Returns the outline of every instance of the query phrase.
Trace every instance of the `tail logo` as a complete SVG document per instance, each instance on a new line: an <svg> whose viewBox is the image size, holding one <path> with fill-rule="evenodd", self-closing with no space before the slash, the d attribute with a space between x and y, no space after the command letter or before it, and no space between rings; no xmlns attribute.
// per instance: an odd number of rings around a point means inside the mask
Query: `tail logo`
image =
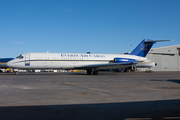
<svg viewBox="0 0 180 120"><path fill-rule="evenodd" d="M141 48L141 50L147 50L147 48Z"/></svg>

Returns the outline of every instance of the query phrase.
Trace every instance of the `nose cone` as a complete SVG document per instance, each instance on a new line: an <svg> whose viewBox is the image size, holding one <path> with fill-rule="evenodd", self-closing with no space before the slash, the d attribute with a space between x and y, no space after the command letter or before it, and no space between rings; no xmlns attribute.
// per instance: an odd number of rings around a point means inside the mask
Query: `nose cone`
<svg viewBox="0 0 180 120"><path fill-rule="evenodd" d="M12 68L14 68L13 61L12 59L11 61L7 62L6 66L7 64L7 67Z"/></svg>
<svg viewBox="0 0 180 120"><path fill-rule="evenodd" d="M6 63L7 67L10 67L11 64L10 61Z"/></svg>

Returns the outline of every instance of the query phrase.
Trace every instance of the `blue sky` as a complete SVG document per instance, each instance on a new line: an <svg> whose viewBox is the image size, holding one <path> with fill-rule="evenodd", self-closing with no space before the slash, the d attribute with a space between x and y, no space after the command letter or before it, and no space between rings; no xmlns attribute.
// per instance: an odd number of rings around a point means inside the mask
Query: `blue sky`
<svg viewBox="0 0 180 120"><path fill-rule="evenodd" d="M163 39L172 39L175 41L157 43L152 47L154 48L175 45L180 44L180 0L0 0L0 47L0 58L7 57L15 57L23 53L36 52L45 52L49 51L51 53L86 53L88 50L92 53L98 53L117 54L131 51L144 39L160 40Z"/></svg>

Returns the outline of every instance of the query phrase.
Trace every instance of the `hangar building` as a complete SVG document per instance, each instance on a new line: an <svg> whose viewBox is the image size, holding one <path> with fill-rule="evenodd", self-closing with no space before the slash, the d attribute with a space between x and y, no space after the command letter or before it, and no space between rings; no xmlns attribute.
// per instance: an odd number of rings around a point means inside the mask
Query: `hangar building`
<svg viewBox="0 0 180 120"><path fill-rule="evenodd" d="M151 68L151 70L156 71L180 71L180 45L173 45L175 46L162 47L158 48L154 48L150 50L146 57L150 60L152 60L152 62L156 62L157 64L157 66L153 68Z"/></svg>

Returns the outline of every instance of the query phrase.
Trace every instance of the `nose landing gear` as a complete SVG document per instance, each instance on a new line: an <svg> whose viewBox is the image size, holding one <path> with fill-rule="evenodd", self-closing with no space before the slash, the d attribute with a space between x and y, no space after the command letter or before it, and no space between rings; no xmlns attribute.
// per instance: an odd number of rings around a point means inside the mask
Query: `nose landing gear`
<svg viewBox="0 0 180 120"><path fill-rule="evenodd" d="M16 70L15 75L18 75L20 73L17 71Z"/></svg>

